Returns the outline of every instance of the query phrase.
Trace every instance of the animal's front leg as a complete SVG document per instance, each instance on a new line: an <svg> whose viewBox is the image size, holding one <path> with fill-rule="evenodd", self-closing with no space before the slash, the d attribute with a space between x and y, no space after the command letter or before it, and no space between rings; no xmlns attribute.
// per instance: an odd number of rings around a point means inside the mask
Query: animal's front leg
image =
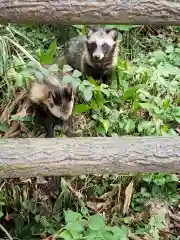
<svg viewBox="0 0 180 240"><path fill-rule="evenodd" d="M110 73L106 73L108 74L104 74L101 78L102 83L107 85L110 86L112 82L112 74Z"/></svg>
<svg viewBox="0 0 180 240"><path fill-rule="evenodd" d="M46 118L48 119L44 119L43 124L46 131L46 138L53 138L54 136L54 130L52 122L51 123L50 119Z"/></svg>

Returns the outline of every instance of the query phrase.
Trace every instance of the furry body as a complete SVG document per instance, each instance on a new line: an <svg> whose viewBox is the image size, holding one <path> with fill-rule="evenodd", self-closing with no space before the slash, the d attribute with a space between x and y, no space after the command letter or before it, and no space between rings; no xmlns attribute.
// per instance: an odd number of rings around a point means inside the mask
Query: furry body
<svg viewBox="0 0 180 240"><path fill-rule="evenodd" d="M69 65L74 69L76 69L80 71L84 74L88 76L92 76L95 80L101 80L105 84L110 85L112 80L112 72L116 67L117 63L117 59L119 50L117 40L118 32L115 28L110 29L100 28L92 28L89 32L87 37L82 35L72 38L65 44L64 49L64 55L66 59L68 65Z"/></svg>
<svg viewBox="0 0 180 240"><path fill-rule="evenodd" d="M72 124L71 125L73 107L74 105L74 93L71 85L67 85L69 86L64 86L61 81L62 76L56 76L52 75L47 79L45 79L40 83L35 82L31 84L28 95L29 99L31 103L31 110L35 115L35 120L39 123L43 125L46 131L46 137L50 138L54 137L54 125L61 125L65 130L66 135L70 137L73 133L71 132Z"/></svg>

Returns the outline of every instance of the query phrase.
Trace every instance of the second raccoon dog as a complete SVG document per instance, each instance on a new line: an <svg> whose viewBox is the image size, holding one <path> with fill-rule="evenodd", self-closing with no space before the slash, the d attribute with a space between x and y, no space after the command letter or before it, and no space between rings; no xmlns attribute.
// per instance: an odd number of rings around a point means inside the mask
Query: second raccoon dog
<svg viewBox="0 0 180 240"><path fill-rule="evenodd" d="M44 79L42 83L36 82L32 82L28 94L29 99L31 103L31 111L35 113L35 120L39 122L39 123L43 125L46 131L46 137L50 138L54 137L54 126L58 124L66 128L66 135L69 136L74 135L71 131L71 115L73 110L74 102L74 91L71 85L65 86L62 85L57 77L52 75L49 79Z"/></svg>
<svg viewBox="0 0 180 240"><path fill-rule="evenodd" d="M105 84L110 85L112 81L112 70L116 67L119 50L117 39L118 35L118 30L115 28L108 29L100 27L95 28L91 28L88 33L87 37L82 35L72 38L65 44L64 49L64 54L66 58L67 62L72 68L80 71L88 76L92 76L94 79L101 80Z"/></svg>

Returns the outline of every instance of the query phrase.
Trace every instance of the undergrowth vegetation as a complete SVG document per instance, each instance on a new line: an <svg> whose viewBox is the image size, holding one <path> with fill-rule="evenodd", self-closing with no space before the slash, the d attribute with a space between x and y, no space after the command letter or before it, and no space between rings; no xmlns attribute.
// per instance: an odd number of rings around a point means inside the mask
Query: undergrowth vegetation
<svg viewBox="0 0 180 240"><path fill-rule="evenodd" d="M180 179L178 174L152 173L154 174L81 176L72 178L62 177L39 179L28 179L24 180L16 179L2 180L0 187L0 236L9 239L21 239L25 240L36 239L63 239L67 240L76 239L85 239L89 240L102 239L125 240L168 239L177 239L180 234L180 193L177 187ZM119 34L120 54L118 58L118 65L111 88L103 84L99 84L92 78L83 79L81 72L74 70L69 65L64 65L61 70L65 73L73 70L73 75L64 75L63 82L72 83L77 90L78 99L74 109L74 128L81 132L81 136L120 136L124 135L143 136L179 136L180 110L180 27L161 28L140 26L125 26L119 25ZM17 100L19 91L27 89L30 77L41 80L48 71L55 72L60 70L54 62L61 51L64 43L69 38L78 34L86 34L86 26L56 27L45 25L40 26L7 24L9 25L1 25L0 48L1 53L0 60L0 78L1 109L0 130L1 136L7 136L14 126L11 122L16 121L21 123L21 128L10 136L28 137L32 132L33 118L16 115L16 107L10 103ZM51 66L48 70L42 67L41 64L50 64ZM62 133L57 131L56 136L60 137Z"/></svg>

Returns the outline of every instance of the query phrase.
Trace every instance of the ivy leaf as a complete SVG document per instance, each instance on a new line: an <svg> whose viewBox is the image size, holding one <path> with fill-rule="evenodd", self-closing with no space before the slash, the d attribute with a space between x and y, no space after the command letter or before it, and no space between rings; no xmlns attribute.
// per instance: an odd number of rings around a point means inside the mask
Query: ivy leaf
<svg viewBox="0 0 180 240"><path fill-rule="evenodd" d="M64 65L63 67L63 71L62 69L63 73L70 72L74 69L72 67L68 65Z"/></svg>
<svg viewBox="0 0 180 240"><path fill-rule="evenodd" d="M48 70L52 72L56 72L59 71L58 65L56 64L52 64L49 68Z"/></svg>
<svg viewBox="0 0 180 240"><path fill-rule="evenodd" d="M86 101L90 101L92 97L93 93L91 89L89 88L85 88L83 92L84 97Z"/></svg>
<svg viewBox="0 0 180 240"><path fill-rule="evenodd" d="M72 82L71 83L75 90L78 86L80 86L81 82L82 81L78 78L76 78L72 77Z"/></svg>
<svg viewBox="0 0 180 240"><path fill-rule="evenodd" d="M104 229L105 225L103 216L100 214L95 214L97 215L90 216L88 222L89 228L93 230L99 230Z"/></svg>
<svg viewBox="0 0 180 240"><path fill-rule="evenodd" d="M80 71L76 70L74 70L72 75L74 78L78 78L83 75L82 74Z"/></svg>
<svg viewBox="0 0 180 240"><path fill-rule="evenodd" d="M65 222L68 223L75 223L79 220L81 220L82 216L80 213L74 212L70 210L66 211L65 212Z"/></svg>
<svg viewBox="0 0 180 240"><path fill-rule="evenodd" d="M63 76L63 80L62 78L63 83L67 84L72 82L73 78L71 75L67 75Z"/></svg>

